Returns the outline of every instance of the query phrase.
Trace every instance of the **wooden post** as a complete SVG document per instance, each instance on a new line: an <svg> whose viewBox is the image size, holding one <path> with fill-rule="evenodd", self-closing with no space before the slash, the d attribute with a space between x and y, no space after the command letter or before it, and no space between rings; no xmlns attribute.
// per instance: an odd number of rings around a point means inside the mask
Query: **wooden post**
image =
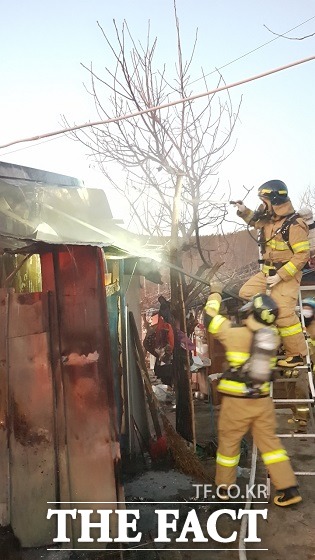
<svg viewBox="0 0 315 560"><path fill-rule="evenodd" d="M194 452L196 449L196 436L195 419L192 388L191 381L190 362L190 358L188 346L186 344L186 356L185 354L186 362L186 366L184 369L184 374L187 380L186 386L188 393L188 409L189 413L188 417L191 423L192 442ZM183 322L183 332L187 337L187 330L186 315L185 304L183 295L182 278L179 273L179 291L181 307Z"/></svg>
<svg viewBox="0 0 315 560"><path fill-rule="evenodd" d="M191 389L189 359L189 352L187 353L184 368L180 362L179 349L177 348L174 353L174 369L176 400L176 426L179 432L186 439L193 442L195 447L195 424ZM173 205L171 235L170 262L174 267L179 267L178 256L178 234L180 214L181 194L184 174L177 173L175 192L173 201ZM171 307L178 312L180 324L180 328L185 332L185 303L183 297L182 281L181 274L175 269L171 268L170 273L171 297ZM182 420L185 416L185 421Z"/></svg>

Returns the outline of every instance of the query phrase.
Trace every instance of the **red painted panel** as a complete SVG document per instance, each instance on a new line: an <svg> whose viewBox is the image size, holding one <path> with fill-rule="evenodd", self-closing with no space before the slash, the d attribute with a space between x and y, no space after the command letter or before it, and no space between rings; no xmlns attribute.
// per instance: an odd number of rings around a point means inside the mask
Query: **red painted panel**
<svg viewBox="0 0 315 560"><path fill-rule="evenodd" d="M71 246L59 251L55 259L55 269L57 304L59 320L66 419L66 428L70 484L72 501L106 501L115 504L118 498L116 488L120 486L116 478L116 467L120 460L115 401L113 387L113 374L110 356L110 344L105 292L103 259L99 248L87 246ZM74 538L78 538L80 530L74 522Z"/></svg>

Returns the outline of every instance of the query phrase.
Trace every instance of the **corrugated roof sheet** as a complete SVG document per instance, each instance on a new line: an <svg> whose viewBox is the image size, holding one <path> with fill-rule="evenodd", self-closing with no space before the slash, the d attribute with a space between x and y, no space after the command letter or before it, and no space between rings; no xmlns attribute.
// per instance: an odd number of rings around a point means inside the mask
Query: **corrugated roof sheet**
<svg viewBox="0 0 315 560"><path fill-rule="evenodd" d="M114 219L104 190L87 187L77 179L40 170L0 162L0 249L5 251L24 252L27 247L45 244L85 244L117 248L121 254L154 258L158 258L142 238L125 230L118 225L119 221Z"/></svg>

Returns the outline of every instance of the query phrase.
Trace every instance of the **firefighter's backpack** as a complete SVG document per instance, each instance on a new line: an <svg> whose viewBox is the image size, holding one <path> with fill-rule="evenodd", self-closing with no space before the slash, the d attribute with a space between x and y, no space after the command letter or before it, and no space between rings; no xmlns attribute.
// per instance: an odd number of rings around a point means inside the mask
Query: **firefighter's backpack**
<svg viewBox="0 0 315 560"><path fill-rule="evenodd" d="M309 231L308 239L310 243L310 255L312 258L315 254L315 223L312 210L307 207L301 209L293 214L292 214L285 220L280 229L280 231L284 241L288 244L290 248L289 239L289 232L291 224L295 222L297 218L302 218L303 221L308 225Z"/></svg>

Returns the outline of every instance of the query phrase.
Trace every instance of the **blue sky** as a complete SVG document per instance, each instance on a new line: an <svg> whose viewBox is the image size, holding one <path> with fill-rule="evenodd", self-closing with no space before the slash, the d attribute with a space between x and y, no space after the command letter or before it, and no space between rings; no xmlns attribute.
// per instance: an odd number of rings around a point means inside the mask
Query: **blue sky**
<svg viewBox="0 0 315 560"><path fill-rule="evenodd" d="M120 24L125 18L135 38L145 40L148 19L151 23L152 35L158 35L157 58L171 69L176 56L176 42L172 0L115 0L56 0L52 2L33 0L12 0L3 5L0 23L1 44L0 67L1 71L0 144L61 128L61 114L65 114L71 123L82 123L95 119L93 104L82 84L89 83L88 75L80 63L89 65L92 60L95 68L101 72L107 62L105 44L97 23L97 19L107 33L113 33L113 17ZM243 196L242 185L257 187L267 179L278 178L286 182L293 202L298 205L299 197L308 186L315 187L315 116L314 101L315 79L315 60L231 90L231 96L236 105L243 96L240 118L234 138L238 142L234 152L221 168L219 175L222 193L230 183L234 199ZM289 37L300 37L315 33L315 3L311 0L266 0L259 2L247 0L178 0L177 7L182 30L184 53L189 54L196 28L199 33L193 76L197 80L201 75L201 66L207 74L270 41L270 43L222 69L222 73L227 84L315 55L315 36L299 42L276 37L267 30L265 25L280 35L309 19L314 18L290 33ZM0 160L71 175L84 179L90 186L104 186L102 175L90 169L82 147L64 136L48 142L20 144L0 150ZM116 202L112 206L115 215L122 217L123 206ZM195 93L204 91L203 81L196 81L193 87ZM209 77L209 86L215 87L217 79L214 75ZM258 201L252 196L252 205Z"/></svg>

